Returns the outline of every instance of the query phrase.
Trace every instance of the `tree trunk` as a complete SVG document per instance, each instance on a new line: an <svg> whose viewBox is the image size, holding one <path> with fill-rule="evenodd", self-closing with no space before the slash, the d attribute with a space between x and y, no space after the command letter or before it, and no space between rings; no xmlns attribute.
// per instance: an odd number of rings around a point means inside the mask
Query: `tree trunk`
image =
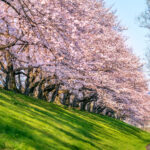
<svg viewBox="0 0 150 150"><path fill-rule="evenodd" d="M56 97L58 94L59 89L60 85L56 85L56 88L52 96L52 98L50 102L54 102Z"/></svg>
<svg viewBox="0 0 150 150"><path fill-rule="evenodd" d="M16 91L17 90L16 83L15 74L12 61L11 55L8 50L7 52L6 50L6 56L5 54L6 58L6 61L8 66L7 70L6 81L6 89L15 90Z"/></svg>
<svg viewBox="0 0 150 150"><path fill-rule="evenodd" d="M15 74L13 70L11 70L9 78L9 87L7 87L11 90L15 90L16 91L17 90L16 83Z"/></svg>

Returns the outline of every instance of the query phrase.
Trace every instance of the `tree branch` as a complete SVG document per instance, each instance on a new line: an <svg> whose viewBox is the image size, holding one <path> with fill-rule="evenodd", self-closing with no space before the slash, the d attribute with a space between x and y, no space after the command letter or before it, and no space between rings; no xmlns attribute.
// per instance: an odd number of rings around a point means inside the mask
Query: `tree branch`
<svg viewBox="0 0 150 150"><path fill-rule="evenodd" d="M19 16L20 14L20 12L10 3L6 0L0 0L9 6L14 10L15 10L15 11Z"/></svg>
<svg viewBox="0 0 150 150"><path fill-rule="evenodd" d="M2 51L6 49L7 48L9 48L15 45L19 39L16 39L15 41L6 45L0 45L0 51Z"/></svg>

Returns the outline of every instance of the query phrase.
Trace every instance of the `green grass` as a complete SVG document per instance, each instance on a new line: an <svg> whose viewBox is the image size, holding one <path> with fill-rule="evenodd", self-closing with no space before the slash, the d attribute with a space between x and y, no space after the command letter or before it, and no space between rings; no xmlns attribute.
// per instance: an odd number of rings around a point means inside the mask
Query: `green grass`
<svg viewBox="0 0 150 150"><path fill-rule="evenodd" d="M150 143L150 134L139 129L126 124L120 121L115 120L108 117L102 116L95 114L84 112L63 107L64 106L59 106L19 94L17 94L0 89L0 150L118 150L145 150L146 145Z"/></svg>

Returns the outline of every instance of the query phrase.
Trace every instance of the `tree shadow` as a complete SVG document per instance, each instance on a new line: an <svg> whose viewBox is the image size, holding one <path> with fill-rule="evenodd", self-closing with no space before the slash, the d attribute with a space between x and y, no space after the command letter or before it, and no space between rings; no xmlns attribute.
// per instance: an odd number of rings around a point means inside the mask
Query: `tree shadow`
<svg viewBox="0 0 150 150"><path fill-rule="evenodd" d="M136 128L126 124L120 121L117 121L111 118L91 113L84 112L75 110L64 109L64 107L53 104L46 103L40 100L31 98L20 94L15 95L13 92L8 95L11 96L11 100L5 96L0 95L0 97L3 101L0 100L0 105L5 106L9 104L10 109L15 112L39 121L53 129L57 130L59 134L62 133L80 143L88 144L95 149L101 150L104 146L107 149L118 149L104 143L102 138L115 141L120 140L116 137L113 136L109 130L114 129L126 135L133 135L133 139L135 137L139 139L144 142L150 142L150 139L145 138L143 133L143 136L141 136L141 132L144 133L144 132ZM35 127L24 121L24 119L18 119L13 116L9 116L10 122L5 119L5 115L0 115L0 119L3 124L0 124L0 133L2 131L12 138L13 137L18 140L25 139L27 145L31 145L33 147L37 149L54 149L58 146L55 145L61 145L63 149L80 150L85 149L80 146L74 143L73 144L68 142L64 141L63 137L60 137L57 135L52 134L48 132L41 127L41 129ZM32 133L34 131L41 134L44 138L37 136ZM45 138L50 139L53 141L48 144L44 140ZM107 125L110 129L106 130L103 125ZM98 147L102 144L102 148ZM3 92L7 95L9 93ZM17 109L18 106L21 109ZM5 101L5 103L2 102ZM60 127L57 126L60 125Z"/></svg>

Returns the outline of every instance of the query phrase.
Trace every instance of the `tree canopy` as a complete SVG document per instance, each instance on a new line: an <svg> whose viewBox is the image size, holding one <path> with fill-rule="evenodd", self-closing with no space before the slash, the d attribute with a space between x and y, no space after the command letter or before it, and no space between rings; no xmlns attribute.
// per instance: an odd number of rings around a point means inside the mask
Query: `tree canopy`
<svg viewBox="0 0 150 150"><path fill-rule="evenodd" d="M147 101L149 97L146 95L147 91L147 83L142 73L141 65L137 57L133 55L130 48L125 43L126 39L122 33L124 29L119 23L114 13L109 9L105 7L104 1L88 0L77 0L73 1L67 0L9 0L0 0L0 56L1 84L4 88L9 89L17 90L25 94L39 97L49 101L53 101L59 97L61 103L67 104L71 104L75 107L77 102L84 109L92 110L88 107L93 107L92 111L99 113L109 114L112 111L106 111L109 109L114 111L119 116L127 120L131 123L142 123L149 112L149 106Z"/></svg>

